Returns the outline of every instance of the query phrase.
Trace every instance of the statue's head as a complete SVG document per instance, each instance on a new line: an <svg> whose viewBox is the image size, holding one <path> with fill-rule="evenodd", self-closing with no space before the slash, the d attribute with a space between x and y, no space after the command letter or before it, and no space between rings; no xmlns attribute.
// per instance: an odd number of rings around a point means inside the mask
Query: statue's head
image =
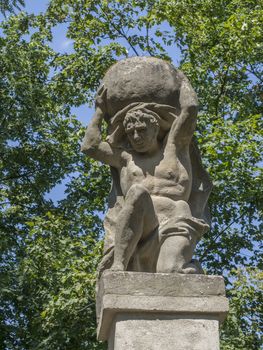
<svg viewBox="0 0 263 350"><path fill-rule="evenodd" d="M160 129L158 121L158 116L152 111L147 111L138 109L136 110L132 110L127 113L123 121L123 125L128 138L131 145L133 149L137 152L143 153L151 151L157 148L158 144L157 137Z"/></svg>
<svg viewBox="0 0 263 350"><path fill-rule="evenodd" d="M143 150L143 147L139 147L139 141L135 146L134 137L132 134L132 129L139 129L141 137L144 139L146 144L149 144L151 150L151 143L156 146L157 142L161 143L166 135L175 119L179 115L179 111L175 108L167 105L160 105L156 103L146 103L136 102L129 105L116 113L114 117L108 120L108 133L107 140L111 145L115 145L115 147L128 147L127 143L127 139L132 147L139 152L148 152Z"/></svg>

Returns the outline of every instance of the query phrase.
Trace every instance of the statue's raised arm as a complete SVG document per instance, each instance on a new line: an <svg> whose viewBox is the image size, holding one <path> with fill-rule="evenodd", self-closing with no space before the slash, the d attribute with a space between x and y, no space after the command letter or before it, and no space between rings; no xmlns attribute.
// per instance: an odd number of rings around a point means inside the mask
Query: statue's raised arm
<svg viewBox="0 0 263 350"><path fill-rule="evenodd" d="M179 99L179 103L181 111L179 116L173 123L171 127L169 138L169 142L182 143L190 143L192 139L194 131L195 131L197 114L198 110L198 103L196 94L191 85L188 79L184 76L181 82Z"/></svg>
<svg viewBox="0 0 263 350"><path fill-rule="evenodd" d="M121 154L120 150L114 148L107 142L102 141L101 130L101 125L106 113L106 97L107 91L103 85L102 85L98 91L96 98L95 109L95 113L91 121L86 130L85 135L81 147L81 151L90 157L103 162L103 163L119 168L121 163Z"/></svg>

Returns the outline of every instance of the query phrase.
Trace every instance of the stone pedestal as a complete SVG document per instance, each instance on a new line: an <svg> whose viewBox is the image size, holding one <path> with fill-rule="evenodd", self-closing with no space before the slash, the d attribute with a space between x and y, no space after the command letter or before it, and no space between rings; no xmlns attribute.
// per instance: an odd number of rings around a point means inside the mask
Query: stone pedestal
<svg viewBox="0 0 263 350"><path fill-rule="evenodd" d="M219 350L219 323L224 320L228 311L228 302L225 296L225 289L223 277L217 276L140 273L141 272L113 272L109 270L104 272L98 284L97 299L98 339L103 341L108 340L108 350Z"/></svg>

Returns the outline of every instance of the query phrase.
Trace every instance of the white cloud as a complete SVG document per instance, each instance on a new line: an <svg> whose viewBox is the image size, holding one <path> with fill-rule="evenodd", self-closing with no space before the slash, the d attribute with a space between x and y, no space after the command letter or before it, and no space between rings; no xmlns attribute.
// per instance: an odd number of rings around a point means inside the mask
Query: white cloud
<svg viewBox="0 0 263 350"><path fill-rule="evenodd" d="M67 39L61 42L61 47L62 49L66 49L73 44L74 41L70 39Z"/></svg>

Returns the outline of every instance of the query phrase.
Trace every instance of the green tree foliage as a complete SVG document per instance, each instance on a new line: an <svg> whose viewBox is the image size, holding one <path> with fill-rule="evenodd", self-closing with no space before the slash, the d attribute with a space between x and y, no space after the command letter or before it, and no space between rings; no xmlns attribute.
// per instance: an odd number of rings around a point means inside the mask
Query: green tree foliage
<svg viewBox="0 0 263 350"><path fill-rule="evenodd" d="M262 268L260 225L262 203L262 177L259 166L262 149L261 115L262 111L262 53L263 3L255 0L176 0L120 1L76 0L50 0L47 12L37 16L21 13L3 22L0 40L1 78L0 134L1 172L0 202L1 266L0 347L4 349L55 349L102 349L103 345L96 342L94 300L95 270L100 257L102 231L101 214L105 210L110 178L107 168L82 156L79 150L79 143L83 135L83 128L71 111L71 107L92 102L94 93L104 73L115 60L134 55L151 55L174 61L187 74L198 94L200 105L199 121L196 134L203 156L203 160L213 179L214 187L210 202L212 217L211 230L199 245L197 253L208 273L223 273L226 278L231 305L231 312L222 331L222 349L256 350L260 347L259 310L261 300L259 279L263 279L258 270ZM53 28L67 23L67 37L73 42L74 48L71 54L56 52L51 48ZM65 198L57 202L49 199L48 192L62 181L66 182Z"/></svg>
<svg viewBox="0 0 263 350"><path fill-rule="evenodd" d="M101 244L96 245L101 229L101 221L94 212L102 211L105 205L105 194L108 190L109 178L106 169L84 158L79 151L79 142L82 137L81 125L70 113L71 100L67 101L59 93L67 86L57 80L52 71L57 54L51 50L47 43L51 38L49 30L39 29L41 22L33 16L20 14L3 25L4 34L1 39L1 130L0 134L1 150L1 190L0 194L1 210L1 289L1 341L1 349L53 349L78 348L89 349L96 348L95 342L94 283L95 278L94 273ZM68 177L67 195L65 200L57 204L45 196L58 183ZM33 34L29 34L29 28L37 29Z"/></svg>
<svg viewBox="0 0 263 350"><path fill-rule="evenodd" d="M25 4L24 0L0 0L0 12L4 15L6 15L7 12L14 13L16 9L18 10L22 9L20 8L25 5Z"/></svg>
<svg viewBox="0 0 263 350"><path fill-rule="evenodd" d="M230 300L230 312L221 333L221 341L222 349L226 350L245 349L257 350L262 348L262 341L261 337L263 328L262 325L262 309L263 301L262 286L263 272L255 268L245 268L232 271L232 276L234 280L231 290L227 293Z"/></svg>

